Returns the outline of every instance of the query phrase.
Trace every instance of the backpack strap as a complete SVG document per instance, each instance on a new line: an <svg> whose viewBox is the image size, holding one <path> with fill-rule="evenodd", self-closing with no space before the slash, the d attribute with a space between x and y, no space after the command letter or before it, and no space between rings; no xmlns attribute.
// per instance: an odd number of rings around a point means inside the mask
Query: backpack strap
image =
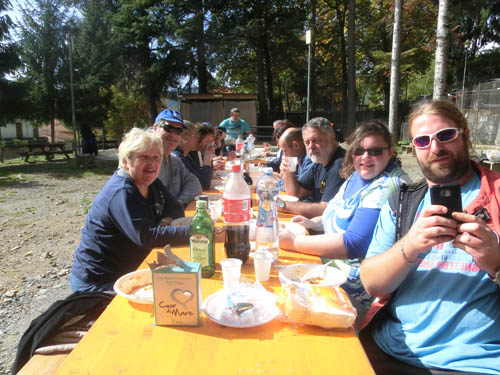
<svg viewBox="0 0 500 375"><path fill-rule="evenodd" d="M392 211L396 217L396 221L395 242L399 241L404 234L406 234L413 223L418 207L426 192L428 187L426 180L422 179L421 181L411 184L401 183L399 191L393 194L389 197L389 204Z"/></svg>

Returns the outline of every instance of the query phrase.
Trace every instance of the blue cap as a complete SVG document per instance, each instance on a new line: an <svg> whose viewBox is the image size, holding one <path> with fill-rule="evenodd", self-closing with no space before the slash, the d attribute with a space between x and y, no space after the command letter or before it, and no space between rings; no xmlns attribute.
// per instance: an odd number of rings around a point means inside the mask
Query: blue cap
<svg viewBox="0 0 500 375"><path fill-rule="evenodd" d="M175 110L165 109L158 114L155 120L155 124L156 123L162 120L167 120L165 121L171 122L178 123L182 125L185 130L186 128L185 124L184 126L183 118L180 112L179 112Z"/></svg>

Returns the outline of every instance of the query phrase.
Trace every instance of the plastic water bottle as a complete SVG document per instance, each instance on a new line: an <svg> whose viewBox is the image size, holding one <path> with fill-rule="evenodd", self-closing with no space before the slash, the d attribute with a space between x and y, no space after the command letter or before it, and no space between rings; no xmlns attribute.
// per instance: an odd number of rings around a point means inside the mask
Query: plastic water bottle
<svg viewBox="0 0 500 375"><path fill-rule="evenodd" d="M256 228L256 242L257 252L266 250L271 252L274 258L274 262L278 261L279 247L279 226L277 208L276 202L280 191L279 180L273 176L273 172L272 168L265 168L263 176L258 179L256 186L256 190L259 201L259 209Z"/></svg>
<svg viewBox="0 0 500 375"><path fill-rule="evenodd" d="M255 147L254 148L254 144L255 138L253 134L250 134L247 138L247 142L250 159L253 156Z"/></svg>
<svg viewBox="0 0 500 375"><path fill-rule="evenodd" d="M244 144L243 147L241 154L241 170L243 173L243 178L247 184L251 186L253 184L253 180L250 176L250 158L249 149L247 144Z"/></svg>
<svg viewBox="0 0 500 375"><path fill-rule="evenodd" d="M241 155L242 149L243 149L244 141L241 134L238 134L238 137L236 141L235 148L237 155Z"/></svg>
<svg viewBox="0 0 500 375"><path fill-rule="evenodd" d="M244 264L247 260L250 252L249 231L249 227L251 200L251 196L249 187L242 177L240 165L232 165L232 172L227 180L223 194L223 206L225 226L225 250L227 257L241 259Z"/></svg>

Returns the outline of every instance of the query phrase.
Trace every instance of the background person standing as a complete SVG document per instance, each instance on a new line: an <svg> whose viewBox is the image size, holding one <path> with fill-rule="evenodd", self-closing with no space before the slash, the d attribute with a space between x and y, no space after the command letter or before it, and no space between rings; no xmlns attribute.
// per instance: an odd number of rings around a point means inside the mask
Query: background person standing
<svg viewBox="0 0 500 375"><path fill-rule="evenodd" d="M238 108L232 108L230 112L230 117L224 120L219 124L219 128L224 128L226 132L226 138L225 143L228 153L235 150L235 144L239 134L243 135L242 136L250 134L250 127L246 121L240 118L240 112Z"/></svg>

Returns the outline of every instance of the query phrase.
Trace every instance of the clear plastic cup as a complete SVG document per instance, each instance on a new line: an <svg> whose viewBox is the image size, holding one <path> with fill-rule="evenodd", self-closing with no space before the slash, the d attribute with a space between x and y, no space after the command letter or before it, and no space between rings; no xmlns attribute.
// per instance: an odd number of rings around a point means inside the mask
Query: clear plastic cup
<svg viewBox="0 0 500 375"><path fill-rule="evenodd" d="M221 266L223 275L224 289L229 289L234 287L238 285L240 280L241 269L242 261L236 258L227 258L220 261Z"/></svg>
<svg viewBox="0 0 500 375"><path fill-rule="evenodd" d="M212 220L216 221L220 220L222 212L222 198L220 197L216 199L209 196L208 201L208 210Z"/></svg>
<svg viewBox="0 0 500 375"><path fill-rule="evenodd" d="M287 157L289 172L295 172L296 170L298 161L298 157Z"/></svg>
<svg viewBox="0 0 500 375"><path fill-rule="evenodd" d="M270 276L270 271L272 262L274 258L272 253L268 251L260 251L253 254L254 266L255 272L255 276L257 281L268 281Z"/></svg>

